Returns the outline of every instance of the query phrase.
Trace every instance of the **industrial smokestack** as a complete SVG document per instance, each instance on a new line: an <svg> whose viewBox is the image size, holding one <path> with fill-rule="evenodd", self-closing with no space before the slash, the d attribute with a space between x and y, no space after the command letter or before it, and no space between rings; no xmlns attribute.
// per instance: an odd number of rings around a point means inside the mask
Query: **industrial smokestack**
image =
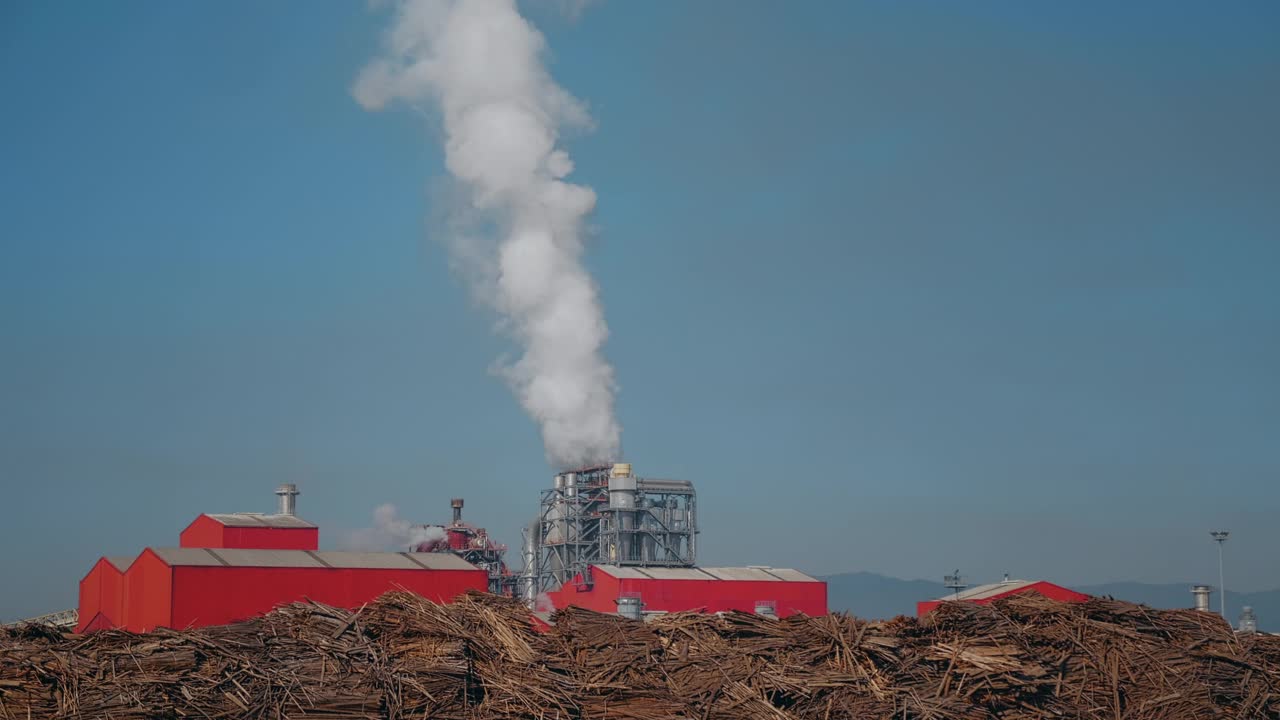
<svg viewBox="0 0 1280 720"><path fill-rule="evenodd" d="M525 530L524 541L522 552L524 565L521 582L521 594L527 605L532 609L535 605L539 592L539 572L538 563L540 551L539 545L541 530L541 519L535 516Z"/></svg>
<svg viewBox="0 0 1280 720"><path fill-rule="evenodd" d="M546 38L519 13L515 0L407 0L396 5L396 17L386 36L384 54L366 66L351 89L356 100L367 110L379 110L398 100L415 109L430 104L441 111L445 166L453 179L455 205L446 234L457 266L473 281L476 296L503 316L502 328L523 348L523 356L499 369L528 414L539 424L548 461L555 467L579 467L616 458L622 432L614 414L615 372L602 353L608 332L597 286L583 264L585 220L597 201L592 189L566 181L575 166L560 142L566 130L590 128L591 119L583 104L556 83L543 63Z"/></svg>
<svg viewBox="0 0 1280 720"><path fill-rule="evenodd" d="M1194 609L1199 611L1210 612L1211 600L1211 595L1214 587L1206 585L1194 585L1191 589L1194 599Z"/></svg>
<svg viewBox="0 0 1280 720"><path fill-rule="evenodd" d="M464 498L451 498L452 518L452 524L456 526L461 524L462 518L462 511L464 504Z"/></svg>
<svg viewBox="0 0 1280 720"><path fill-rule="evenodd" d="M297 489L296 484L282 484L276 489L275 493L278 497L278 503L277 514L291 516L296 515L296 497L301 494Z"/></svg>
<svg viewBox="0 0 1280 720"><path fill-rule="evenodd" d="M609 500L609 509L613 511L619 532L619 545L615 562L625 563L637 560L639 554L635 548L636 508L637 480L632 474L630 463L618 463L613 465L608 482Z"/></svg>

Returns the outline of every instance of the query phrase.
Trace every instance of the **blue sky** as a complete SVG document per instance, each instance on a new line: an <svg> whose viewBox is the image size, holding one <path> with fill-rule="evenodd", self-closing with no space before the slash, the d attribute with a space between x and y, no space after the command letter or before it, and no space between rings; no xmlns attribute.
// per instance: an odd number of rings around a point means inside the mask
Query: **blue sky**
<svg viewBox="0 0 1280 720"><path fill-rule="evenodd" d="M548 37L556 80L590 105L597 129L569 140L576 175L600 194L589 261L606 303L626 457L644 474L697 481L706 564L782 564L820 573L857 570L935 579L957 567L978 581L1009 573L1064 582L1214 580L1217 560L1207 530L1229 527L1228 584L1245 591L1280 586L1273 555L1280 542L1280 93L1280 4L599 2L571 23L548 1L523 6ZM300 483L300 508L331 546L386 501L417 521L444 521L450 496L466 496L468 517L512 544L549 476L536 428L489 368L509 347L455 276L433 224L429 189L443 174L434 121L410 110L365 113L348 93L389 19L359 3L171 3L138 1L82 4L19 2L0 5L0 457L0 542L6 548L0 618L73 606L76 583L97 557L176 543L176 533L201 511L270 510L275 483Z"/></svg>

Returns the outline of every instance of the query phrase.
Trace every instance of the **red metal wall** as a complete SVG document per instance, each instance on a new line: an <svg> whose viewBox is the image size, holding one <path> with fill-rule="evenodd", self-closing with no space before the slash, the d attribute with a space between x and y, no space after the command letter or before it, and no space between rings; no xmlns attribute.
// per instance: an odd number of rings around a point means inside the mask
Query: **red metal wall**
<svg viewBox="0 0 1280 720"><path fill-rule="evenodd" d="M122 592L123 575L118 568L104 557L97 562L86 576L80 581L77 632L83 632L91 626L97 627L118 625L121 616L120 607Z"/></svg>
<svg viewBox="0 0 1280 720"><path fill-rule="evenodd" d="M148 631L161 626L170 626L173 570L148 548L136 559L124 575L121 596L121 617L116 619L118 626L136 632Z"/></svg>
<svg viewBox="0 0 1280 720"><path fill-rule="evenodd" d="M179 534L179 546L185 548L211 548L223 547L223 532L225 526L202 513Z"/></svg>
<svg viewBox="0 0 1280 720"><path fill-rule="evenodd" d="M1088 595L1071 590L1046 581L1039 581L1007 592L980 599L962 601L980 604L987 604L996 599L1019 594L1038 594L1051 599L1063 602L1084 602L1090 599ZM946 600L933 600L917 602L917 617L921 617L935 609Z"/></svg>
<svg viewBox="0 0 1280 720"><path fill-rule="evenodd" d="M271 568L204 566L183 566L174 568L171 627L177 628L227 623L263 614L278 605L305 599L342 607L357 607L391 590L404 589L438 602L449 601L469 590L486 591L488 584L487 572L480 570L412 570L365 568Z"/></svg>
<svg viewBox="0 0 1280 720"><path fill-rule="evenodd" d="M233 527L224 525L202 513L180 535L179 547L190 548L292 549L299 550L318 550L318 528Z"/></svg>
<svg viewBox="0 0 1280 720"><path fill-rule="evenodd" d="M110 565L105 557L99 559L79 584L78 619L77 632L82 632L97 616L101 608L101 594L103 565Z"/></svg>
<svg viewBox="0 0 1280 720"><path fill-rule="evenodd" d="M226 527L223 534L223 544L219 547L230 548L306 550L318 550L318 528L282 528Z"/></svg>
<svg viewBox="0 0 1280 720"><path fill-rule="evenodd" d="M644 610L672 612L695 610L710 612L733 610L753 612L757 602L774 602L779 618L801 613L813 616L828 614L826 584L820 581L810 582L707 580L618 579L596 568L593 575L594 585L590 590L578 592L572 582L560 590L549 594L554 607L561 608L573 605L602 612L612 613L617 611L616 599L622 594L636 593L640 595Z"/></svg>

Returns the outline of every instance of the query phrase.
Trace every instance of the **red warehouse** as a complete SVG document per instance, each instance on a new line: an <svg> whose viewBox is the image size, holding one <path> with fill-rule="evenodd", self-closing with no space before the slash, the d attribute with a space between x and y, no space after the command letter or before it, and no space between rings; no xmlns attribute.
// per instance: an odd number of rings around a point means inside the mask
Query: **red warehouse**
<svg viewBox="0 0 1280 720"><path fill-rule="evenodd" d="M1000 598L1021 594L1037 594L1047 598L1064 602L1083 602L1089 600L1091 596L1045 581L1007 580L1002 582L974 587L955 594L929 601L917 602L917 616L922 617L943 602L957 601L985 604Z"/></svg>
<svg viewBox="0 0 1280 720"><path fill-rule="evenodd" d="M293 515L266 515L250 513L229 514L201 514L179 535L179 545L183 548L224 548L318 550L319 530L316 526Z"/></svg>
<svg viewBox="0 0 1280 720"><path fill-rule="evenodd" d="M548 595L555 608L563 608L571 605L607 613L662 613L694 610L708 612L736 610L784 617L799 613L815 616L828 613L826 583L792 569L760 567L723 568L681 567L675 568L605 565L592 565L590 569L590 584L578 577Z"/></svg>
<svg viewBox="0 0 1280 720"><path fill-rule="evenodd" d="M448 553L320 552L289 550L147 548L126 572L123 599L124 612L116 625L138 633L162 626L176 628L224 624L266 613L277 605L307 599L341 607L356 607L394 589L404 589L438 602L446 602L470 590L485 591L489 585L487 573Z"/></svg>
<svg viewBox="0 0 1280 720"><path fill-rule="evenodd" d="M356 607L392 590L404 589L438 602L447 602L468 591L485 591L489 585L489 573L448 552L318 552L318 527L293 515L296 487L285 484L278 489L281 510L275 514L202 514L180 533L180 548L145 548L136 559L100 559L80 583L78 632L118 627L141 633L159 627L180 628L228 623L266 613L278 605L306 599L342 607Z"/></svg>
<svg viewBox="0 0 1280 720"><path fill-rule="evenodd" d="M117 627L121 616L121 585L123 581L123 574L134 559L130 557L102 557L80 582L77 632L107 628Z"/></svg>

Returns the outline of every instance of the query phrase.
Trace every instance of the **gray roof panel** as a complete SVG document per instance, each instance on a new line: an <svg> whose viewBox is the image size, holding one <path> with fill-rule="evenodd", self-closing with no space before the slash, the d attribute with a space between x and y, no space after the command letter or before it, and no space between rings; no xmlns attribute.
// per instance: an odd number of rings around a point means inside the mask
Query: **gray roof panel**
<svg viewBox="0 0 1280 720"><path fill-rule="evenodd" d="M341 552L334 551L316 552L302 550L236 549L157 548L152 550L170 566L210 566L296 568L375 569L424 570L477 570L475 566L450 553Z"/></svg>
<svg viewBox="0 0 1280 720"><path fill-rule="evenodd" d="M820 582L819 580L800 571L789 568L768 568L767 572L779 578L784 581L793 582Z"/></svg>
<svg viewBox="0 0 1280 720"><path fill-rule="evenodd" d="M347 552L326 551L312 553L324 563L334 568L362 568L452 570L476 570L477 568L452 553L437 553Z"/></svg>
<svg viewBox="0 0 1280 720"><path fill-rule="evenodd" d="M248 513L204 513L210 518L228 527L264 527L290 529L297 528L314 528L318 526L292 515Z"/></svg>
<svg viewBox="0 0 1280 720"><path fill-rule="evenodd" d="M478 568L459 557L450 553L403 553L415 562L425 566L429 569L436 570L474 570Z"/></svg>
<svg viewBox="0 0 1280 720"><path fill-rule="evenodd" d="M818 580L799 571L788 568L756 567L685 567L681 568L598 565L596 569L618 579L693 580L747 581L762 582L819 582Z"/></svg>
<svg viewBox="0 0 1280 720"><path fill-rule="evenodd" d="M961 591L936 598L937 601L972 600L986 599L1008 593L1024 590L1041 581L1017 580L1008 581L975 586Z"/></svg>
<svg viewBox="0 0 1280 720"><path fill-rule="evenodd" d="M369 568L392 569L420 569L420 566L414 563L402 553L380 552L355 552L324 551L311 553L319 562L326 566L336 568Z"/></svg>
<svg viewBox="0 0 1280 720"><path fill-rule="evenodd" d="M300 550L246 549L218 548L209 550L226 565L237 567L321 568L325 565L306 551Z"/></svg>
<svg viewBox="0 0 1280 720"><path fill-rule="evenodd" d="M639 568L610 565L599 565L594 568L603 572L612 577L619 579L650 579L650 576L643 574Z"/></svg>
<svg viewBox="0 0 1280 720"><path fill-rule="evenodd" d="M637 569L642 573L653 579L660 580L687 580L710 581L720 579L703 569L694 567L671 568L667 567L643 567Z"/></svg>
<svg viewBox="0 0 1280 720"><path fill-rule="evenodd" d="M219 559L206 549L200 548L150 548L162 561L171 566L219 566L223 564Z"/></svg>
<svg viewBox="0 0 1280 720"><path fill-rule="evenodd" d="M995 583L973 587L955 594L937 599L942 600L974 600L985 599L1003 594L1021 591L1037 583L1039 581L1017 580L1011 580L1006 582Z"/></svg>
<svg viewBox="0 0 1280 720"><path fill-rule="evenodd" d="M722 580L777 582L780 579L757 568L741 567L717 567L715 568L706 568L707 572Z"/></svg>

